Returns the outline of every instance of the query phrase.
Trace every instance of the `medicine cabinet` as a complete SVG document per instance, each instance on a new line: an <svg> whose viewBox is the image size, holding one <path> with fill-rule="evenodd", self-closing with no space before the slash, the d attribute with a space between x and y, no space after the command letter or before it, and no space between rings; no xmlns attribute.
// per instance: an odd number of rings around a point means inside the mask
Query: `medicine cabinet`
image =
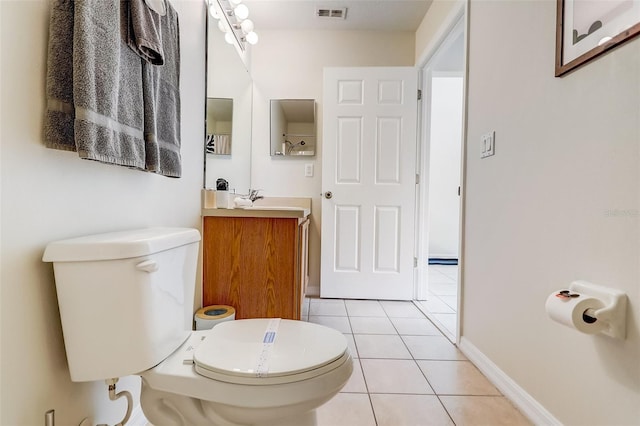
<svg viewBox="0 0 640 426"><path fill-rule="evenodd" d="M270 103L270 152L272 156L314 156L316 152L316 102L312 99L272 99Z"/></svg>

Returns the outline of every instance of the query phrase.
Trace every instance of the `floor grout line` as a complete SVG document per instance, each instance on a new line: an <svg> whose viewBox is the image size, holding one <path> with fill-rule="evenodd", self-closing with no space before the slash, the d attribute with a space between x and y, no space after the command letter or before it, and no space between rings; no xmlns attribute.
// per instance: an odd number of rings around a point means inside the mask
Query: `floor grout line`
<svg viewBox="0 0 640 426"><path fill-rule="evenodd" d="M426 372L420 366L419 361L442 362L474 363L467 359L448 359L416 358L403 337L444 337L450 340L445 327L414 303L409 303L417 308L423 316L419 318L390 316L380 301L377 301L382 308L386 316L356 315L351 315L344 300L346 315L328 315L326 316L346 317L349 324L350 332L345 334L350 334L353 338L354 347L358 358L354 358L354 362L357 361L360 368L364 385L364 392L339 392L343 394L366 394L374 423L378 426L380 413L376 413L373 401L372 395L435 396L441 409L453 426L457 425L452 414L443 401L442 397L468 398L473 397L486 397L505 398L504 395L456 393L438 393L427 376ZM410 361L419 369L420 373L433 393L399 392L370 392L369 383L363 364L363 360L385 360ZM409 354L410 358L361 357L356 336L365 336L398 336ZM385 318L390 321L395 332L383 334L375 333L356 333L353 329L352 318ZM401 334L393 319L426 319L438 329L438 334ZM455 343L448 341L455 347Z"/></svg>

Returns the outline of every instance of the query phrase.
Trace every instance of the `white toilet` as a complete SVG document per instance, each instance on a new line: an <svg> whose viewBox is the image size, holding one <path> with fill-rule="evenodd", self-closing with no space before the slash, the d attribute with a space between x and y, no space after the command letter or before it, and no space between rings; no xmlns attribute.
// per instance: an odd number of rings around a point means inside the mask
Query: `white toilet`
<svg viewBox="0 0 640 426"><path fill-rule="evenodd" d="M315 424L315 409L338 393L350 377L353 368L345 337L335 330L308 322L274 319L247 319L222 323L210 330L192 331L193 302L200 235L197 230L180 228L152 228L96 235L55 242L47 246L42 260L54 263L55 278L69 369L73 381L105 380L134 374L142 376L141 404L146 417L157 426L239 425L302 426Z"/></svg>

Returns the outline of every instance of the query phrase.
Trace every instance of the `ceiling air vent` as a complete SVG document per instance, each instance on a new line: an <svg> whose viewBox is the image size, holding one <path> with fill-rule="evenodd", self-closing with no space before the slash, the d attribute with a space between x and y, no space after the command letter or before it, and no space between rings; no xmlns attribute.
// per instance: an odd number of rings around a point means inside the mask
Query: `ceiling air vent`
<svg viewBox="0 0 640 426"><path fill-rule="evenodd" d="M316 16L323 18L346 19L347 8L342 8L334 9L330 8L318 7L316 10Z"/></svg>

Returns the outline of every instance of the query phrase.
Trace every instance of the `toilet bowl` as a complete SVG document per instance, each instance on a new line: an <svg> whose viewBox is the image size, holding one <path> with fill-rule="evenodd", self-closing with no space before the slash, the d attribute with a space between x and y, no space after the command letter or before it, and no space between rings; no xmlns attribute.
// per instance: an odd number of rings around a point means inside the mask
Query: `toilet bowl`
<svg viewBox="0 0 640 426"><path fill-rule="evenodd" d="M300 321L280 320L272 344L263 342L270 324L278 320L260 319L248 319L219 324L211 330L193 332L190 338L170 356L157 366L142 373L143 385L141 395L142 408L150 423L172 426L195 425L246 425L315 426L315 409L339 392L349 379L353 367L346 340L340 332L319 325Z"/></svg>
<svg viewBox="0 0 640 426"><path fill-rule="evenodd" d="M196 280L199 234L195 229L175 228L152 228L95 235L54 242L47 246L42 259L53 264L66 353L71 379L76 382L113 379L129 375L140 375L142 379L141 404L145 415L155 426L245 425L268 426L315 426L315 409L335 395L348 381L353 368L345 337L337 331L317 324L283 319L247 319L222 323L210 330L192 331L192 310Z"/></svg>

